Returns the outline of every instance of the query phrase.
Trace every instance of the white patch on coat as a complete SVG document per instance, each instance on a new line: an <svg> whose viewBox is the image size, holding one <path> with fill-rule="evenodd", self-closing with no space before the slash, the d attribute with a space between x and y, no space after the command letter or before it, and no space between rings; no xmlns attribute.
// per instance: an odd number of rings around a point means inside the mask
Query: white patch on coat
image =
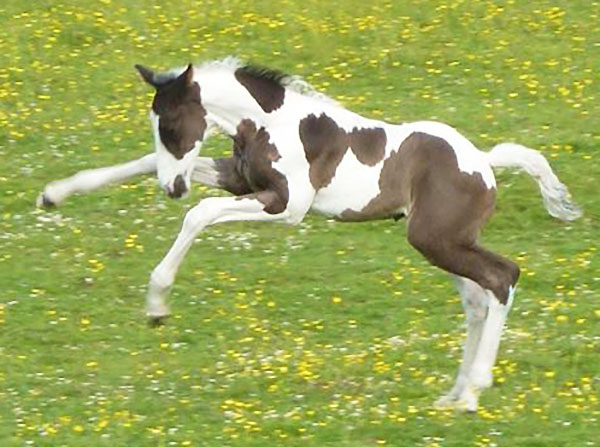
<svg viewBox="0 0 600 447"><path fill-rule="evenodd" d="M358 160L352 150L348 149L339 165L331 182L328 186L319 190L316 195L311 209L319 213L332 216L340 216L345 210L360 211L366 207L371 200L379 195L380 191L379 184L379 179L383 165L383 160L374 166L365 165Z"/></svg>
<svg viewBox="0 0 600 447"><path fill-rule="evenodd" d="M305 155L303 148L297 129L299 128L295 124L296 133L286 126L272 127L269 131L269 143L275 146L280 156L278 160L272 162L271 167L286 177L289 194L287 208L289 215L287 219L287 223L296 224L300 223L310 208L315 196L315 191L311 183L308 175L306 175L310 167Z"/></svg>

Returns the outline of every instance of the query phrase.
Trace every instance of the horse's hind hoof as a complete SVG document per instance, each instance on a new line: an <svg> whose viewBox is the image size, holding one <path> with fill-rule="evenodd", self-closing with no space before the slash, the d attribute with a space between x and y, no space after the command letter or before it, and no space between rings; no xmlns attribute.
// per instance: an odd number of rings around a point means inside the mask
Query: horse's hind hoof
<svg viewBox="0 0 600 447"><path fill-rule="evenodd" d="M445 395L436 400L433 406L436 409L442 410L447 409L454 408L456 404L457 398L457 397L450 394L449 395Z"/></svg>
<svg viewBox="0 0 600 447"><path fill-rule="evenodd" d="M149 327L154 328L165 326L168 315L164 315L162 316L149 316L148 319L148 323Z"/></svg>
<svg viewBox="0 0 600 447"><path fill-rule="evenodd" d="M56 207L56 203L50 199L48 197L45 193L41 193L36 202L37 207L49 208L53 208Z"/></svg>

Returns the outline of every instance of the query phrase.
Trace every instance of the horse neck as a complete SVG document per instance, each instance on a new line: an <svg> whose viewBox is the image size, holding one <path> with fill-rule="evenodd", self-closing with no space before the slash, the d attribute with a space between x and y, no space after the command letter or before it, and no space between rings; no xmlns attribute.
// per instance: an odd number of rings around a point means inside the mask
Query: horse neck
<svg viewBox="0 0 600 447"><path fill-rule="evenodd" d="M258 122L262 121L264 114L260 107L248 93L246 89L236 80L233 72L227 70L217 69L205 72L201 72L196 75L194 80L199 84L201 91L202 103L207 112L207 119L213 121L226 132L231 135L235 135L237 126L243 118L251 118Z"/></svg>
<svg viewBox="0 0 600 447"><path fill-rule="evenodd" d="M234 136L237 132L237 127L243 119L250 119L259 125L268 125L272 115L265 112L242 84L236 78L233 70L217 66L202 70L196 73L194 80L200 85L202 103L207 112L207 120L213 122L228 134ZM348 131L355 127L391 127L388 123L367 118L338 105L286 90L286 99L288 106L297 111L305 111L307 115L312 113L318 115L325 113L333 117Z"/></svg>

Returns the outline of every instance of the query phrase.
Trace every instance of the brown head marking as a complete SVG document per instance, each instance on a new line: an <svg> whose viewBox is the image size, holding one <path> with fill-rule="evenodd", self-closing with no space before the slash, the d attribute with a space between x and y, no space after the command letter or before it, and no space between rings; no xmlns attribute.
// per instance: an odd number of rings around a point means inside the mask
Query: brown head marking
<svg viewBox="0 0 600 447"><path fill-rule="evenodd" d="M205 120L206 112L201 102L200 86L193 79L193 67L191 63L186 70L178 77L166 75L157 75L147 68L137 65L136 66L140 74L145 81L156 88L156 92L152 106L153 111L159 116L159 129L160 139L167 149L175 158L180 159L193 148L195 143L203 140L207 125Z"/></svg>

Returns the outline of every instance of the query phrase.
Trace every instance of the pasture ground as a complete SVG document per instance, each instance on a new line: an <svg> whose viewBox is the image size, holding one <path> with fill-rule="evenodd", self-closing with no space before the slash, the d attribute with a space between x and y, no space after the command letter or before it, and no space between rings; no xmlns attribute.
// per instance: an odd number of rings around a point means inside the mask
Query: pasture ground
<svg viewBox="0 0 600 447"><path fill-rule="evenodd" d="M600 446L600 296L598 200L600 128L600 3L591 0L518 2L513 0L300 1L218 0L168 2L123 0L4 0L0 6L0 436L1 446L314 446L359 447L392 446ZM485 245L519 262L523 274L496 369L496 385L481 397L482 409L474 416L433 410L431 403L451 386L459 362L464 332L462 308L450 281L407 246L403 221L340 225L312 215L297 227L244 223L214 227L203 233L182 267L170 300L174 314L166 327L149 329L142 313L148 275L172 243L186 210L201 198L220 193L198 185L184 202L169 201L149 177L71 199L54 211L35 210L34 201L46 183L81 170L129 160L153 150L147 114L152 92L136 77L134 62L161 69L231 55L300 75L348 107L369 116L395 122L435 118L456 126L482 149L510 139L542 150L587 214L579 222L561 223L544 212L535 184L527 176L499 172L498 210L483 235ZM230 151L230 141L219 137L206 144L204 153L216 156Z"/></svg>

